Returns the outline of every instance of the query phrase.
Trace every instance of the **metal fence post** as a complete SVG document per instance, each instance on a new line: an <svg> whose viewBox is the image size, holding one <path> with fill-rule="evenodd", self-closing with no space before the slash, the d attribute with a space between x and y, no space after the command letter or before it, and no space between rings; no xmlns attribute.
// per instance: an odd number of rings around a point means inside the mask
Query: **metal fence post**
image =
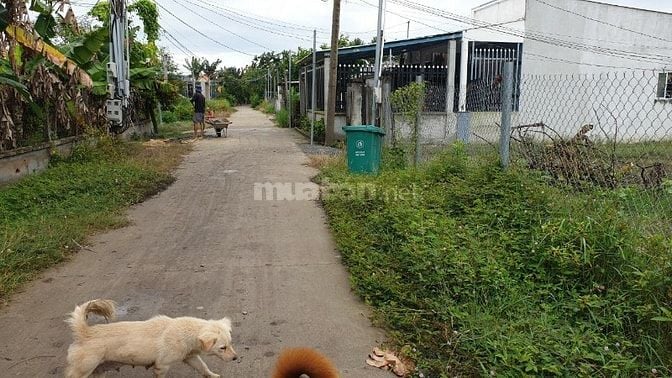
<svg viewBox="0 0 672 378"><path fill-rule="evenodd" d="M421 154L421 128L422 114L424 106L424 95L421 99L422 103L418 104L419 111L416 116L415 124L414 137L415 150L414 161L415 166L419 165ZM424 80L423 75L417 75L416 78L416 83L423 83Z"/></svg>
<svg viewBox="0 0 672 378"><path fill-rule="evenodd" d="M510 161L510 142L513 105L512 101L513 97L514 67L514 62L505 62L503 69L503 79L502 102L500 141L500 157L502 168L508 168Z"/></svg>

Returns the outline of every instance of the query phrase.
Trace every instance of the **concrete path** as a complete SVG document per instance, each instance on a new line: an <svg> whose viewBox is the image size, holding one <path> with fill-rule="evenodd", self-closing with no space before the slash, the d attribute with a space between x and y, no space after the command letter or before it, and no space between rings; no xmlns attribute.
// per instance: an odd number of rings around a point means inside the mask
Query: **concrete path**
<svg viewBox="0 0 672 378"><path fill-rule="evenodd" d="M316 171L304 165L307 159L296 144L302 141L293 131L275 128L267 118L259 112L243 107L230 118L233 122L227 139L207 138L199 142L177 171L177 182L167 190L130 211L131 226L96 236L91 242L91 251L83 250L70 261L49 271L13 299L8 307L0 310L0 376L46 377L63 375L66 352L72 336L63 320L76 304L95 298L110 298L121 304L120 320L143 320L157 314L210 318L231 317L234 324L234 341L241 360L225 363L215 358L205 358L212 370L226 377L268 377L279 352L289 346L317 347L334 361L345 377L383 377L389 374L365 366L367 352L383 341L383 333L371 327L365 307L351 292L347 275L334 248L323 211L315 201L258 201L254 199L254 184L268 182L307 183ZM109 376L150 377L151 370L127 367ZM177 365L168 374L173 377L196 377L189 367Z"/></svg>

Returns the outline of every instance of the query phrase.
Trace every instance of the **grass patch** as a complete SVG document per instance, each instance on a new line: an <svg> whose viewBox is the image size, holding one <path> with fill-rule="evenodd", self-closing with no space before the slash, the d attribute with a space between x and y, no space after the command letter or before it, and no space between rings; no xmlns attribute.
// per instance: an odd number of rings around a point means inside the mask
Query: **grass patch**
<svg viewBox="0 0 672 378"><path fill-rule="evenodd" d="M165 123L159 126L159 133L156 137L163 139L177 139L182 138L189 137L193 136L193 122L187 121L179 121L177 122L169 123Z"/></svg>
<svg viewBox="0 0 672 378"><path fill-rule="evenodd" d="M342 160L325 166L319 179L330 184L323 201L339 248L350 271L354 289L374 308L376 320L386 327L395 345L415 360L425 377L472 376L670 376L672 361L672 237L660 228L648 227L641 222L670 222L672 214L652 210L671 200L672 192L630 191L625 195L620 191L569 192L553 186L540 174L524 170L501 171L495 162L478 166L457 146L417 169L403 168L397 164L384 162L385 169L379 177L349 175ZM646 214L630 212L630 201L656 201L656 205L641 208ZM395 158L395 153L387 153L386 159Z"/></svg>
<svg viewBox="0 0 672 378"><path fill-rule="evenodd" d="M171 143L149 147L139 143L122 143L104 139L95 148L83 146L77 147L72 157L55 163L45 172L27 177L19 182L0 188L0 301L6 300L17 288L43 270L65 259L78 243L83 243L86 237L96 232L125 225L126 219L124 212L128 206L140 202L170 185L174 180L170 173L180 162L183 156L192 146L183 144Z"/></svg>
<svg viewBox="0 0 672 378"><path fill-rule="evenodd" d="M259 103L259 105L255 107L257 110L261 111L266 114L275 114L275 108L273 104L265 100L264 100Z"/></svg>

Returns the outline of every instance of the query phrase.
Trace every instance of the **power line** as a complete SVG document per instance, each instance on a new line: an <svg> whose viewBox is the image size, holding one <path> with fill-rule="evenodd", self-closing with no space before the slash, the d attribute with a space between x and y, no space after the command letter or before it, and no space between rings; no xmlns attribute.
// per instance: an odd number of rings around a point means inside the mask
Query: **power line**
<svg viewBox="0 0 672 378"><path fill-rule="evenodd" d="M286 22L275 19L269 18L265 18L261 16L257 15L251 16L247 14L251 14L247 11L240 10L233 8L226 8L219 5L210 3L207 1L203 1L203 3L226 12L232 13L239 16L243 18L250 19L255 21L273 25L284 28L289 29L297 30L308 31L312 34L313 30L318 30L318 33L323 34L330 34L330 31L324 28L313 27L291 23ZM245 12L245 14L239 12Z"/></svg>
<svg viewBox="0 0 672 378"><path fill-rule="evenodd" d="M651 63L667 63L672 57L658 54L644 54L627 51L584 44L545 36L541 33L536 33L526 32L501 26L495 26L486 22L458 15L450 12L424 5L411 2L407 0L390 0L393 2L409 8L423 11L430 14L437 15L452 20L496 31L505 34L536 41L547 44L575 49L637 61Z"/></svg>
<svg viewBox="0 0 672 378"><path fill-rule="evenodd" d="M615 28L651 38L662 41L668 42L672 42L672 40L667 39L657 36L649 34L639 31L627 28L614 24L601 20L589 17L583 14L578 13L571 10L553 5L541 0L535 0L538 2L552 8L586 19L591 21L610 26Z"/></svg>
<svg viewBox="0 0 672 378"><path fill-rule="evenodd" d="M156 4L167 13L171 15L181 23L205 38L217 44L230 50L234 51L250 56L254 56L254 55L232 47L222 43L219 41L214 39L202 32L198 30L177 16L172 12L159 3L157 2Z"/></svg>
<svg viewBox="0 0 672 378"><path fill-rule="evenodd" d="M168 38L167 39L180 50L184 53L188 54L186 55L196 56L196 54L183 44L173 35L167 30L165 28L161 27L161 29Z"/></svg>
<svg viewBox="0 0 672 378"><path fill-rule="evenodd" d="M445 29L434 26L431 25L418 20L417 19L409 18L406 16L395 12L388 9L386 11L386 12L406 19L430 28L444 32L449 32L451 31ZM378 5L372 4L365 0L358 0L363 4L371 7L378 8Z"/></svg>
<svg viewBox="0 0 672 378"><path fill-rule="evenodd" d="M539 54L532 53L528 51L524 51L524 55L539 58L548 61L554 61L571 64L589 66L604 68L626 69L631 70L644 70L644 68L619 66L600 64L596 63L578 62L561 58L551 57ZM539 60L538 58L534 60Z"/></svg>
<svg viewBox="0 0 672 378"><path fill-rule="evenodd" d="M182 6L193 14L201 18L207 22L243 40L253 44L266 50L271 50L271 49L245 37L232 31L222 27L221 24L218 24L212 21L201 14L200 14L178 2L177 0L172 0L177 4ZM186 0L190 3L192 2Z"/></svg>
<svg viewBox="0 0 672 378"><path fill-rule="evenodd" d="M223 13L217 9L225 9L218 6L213 5L206 1L201 2L211 7L216 9L210 9L205 7L201 4L188 0L184 0L191 4L201 8L219 15L223 17L238 23L244 25L276 35L291 37L291 38L306 41L312 41L312 38L309 38L269 28L265 26L261 26L252 22L244 20L237 19L236 17L229 14Z"/></svg>

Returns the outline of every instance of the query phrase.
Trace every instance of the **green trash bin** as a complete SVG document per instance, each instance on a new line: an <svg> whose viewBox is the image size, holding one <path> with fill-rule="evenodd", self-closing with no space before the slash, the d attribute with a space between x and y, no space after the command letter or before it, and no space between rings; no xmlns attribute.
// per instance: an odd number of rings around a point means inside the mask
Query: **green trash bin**
<svg viewBox="0 0 672 378"><path fill-rule="evenodd" d="M380 128L369 125L363 125L359 126L345 126L343 129L346 135L347 145L347 157L349 170L353 173L358 173L377 174L380 168L382 149L383 137L386 133Z"/></svg>

